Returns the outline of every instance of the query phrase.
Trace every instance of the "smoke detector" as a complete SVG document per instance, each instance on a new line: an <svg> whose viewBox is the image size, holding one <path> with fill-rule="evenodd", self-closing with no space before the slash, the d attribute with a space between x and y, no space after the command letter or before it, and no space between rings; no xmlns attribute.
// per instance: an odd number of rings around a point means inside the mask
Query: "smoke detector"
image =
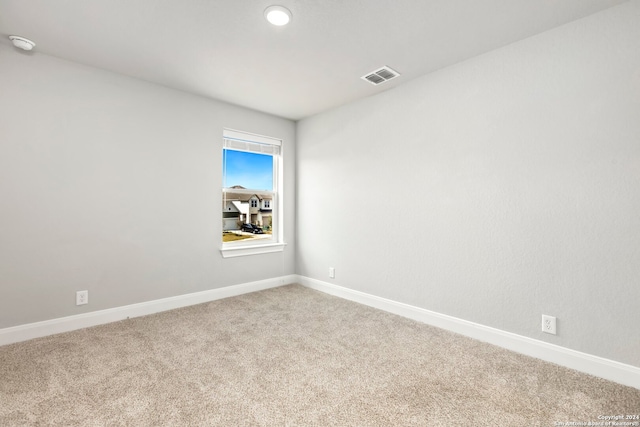
<svg viewBox="0 0 640 427"><path fill-rule="evenodd" d="M10 41L11 40L15 47L28 51L32 50L35 46L35 43L25 38L17 36L9 36Z"/></svg>

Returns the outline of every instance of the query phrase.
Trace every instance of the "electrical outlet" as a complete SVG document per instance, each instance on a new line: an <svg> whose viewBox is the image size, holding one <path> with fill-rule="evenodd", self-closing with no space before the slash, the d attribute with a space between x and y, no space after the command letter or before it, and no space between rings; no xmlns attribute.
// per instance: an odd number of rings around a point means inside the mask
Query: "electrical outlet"
<svg viewBox="0 0 640 427"><path fill-rule="evenodd" d="M77 291L76 294L76 305L81 305L88 304L88 290L84 290L82 291Z"/></svg>
<svg viewBox="0 0 640 427"><path fill-rule="evenodd" d="M329 278L335 278L335 268L331 267L329 267Z"/></svg>
<svg viewBox="0 0 640 427"><path fill-rule="evenodd" d="M551 334L556 335L556 318L552 316L546 315L542 315L542 330L543 332Z"/></svg>

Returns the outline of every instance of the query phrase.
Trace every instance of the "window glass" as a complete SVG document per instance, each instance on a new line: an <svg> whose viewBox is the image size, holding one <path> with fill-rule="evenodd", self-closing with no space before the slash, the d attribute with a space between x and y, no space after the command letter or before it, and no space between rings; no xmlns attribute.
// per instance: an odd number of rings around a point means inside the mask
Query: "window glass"
<svg viewBox="0 0 640 427"><path fill-rule="evenodd" d="M223 149L223 168L222 213L223 230L222 235L223 250L227 248L258 243L278 243L280 239L277 228L279 213L277 209L278 186L280 149L281 141L264 137L258 137L233 131L233 137L229 137L225 134Z"/></svg>
<svg viewBox="0 0 640 427"><path fill-rule="evenodd" d="M241 186L248 189L264 190L273 191L273 157L270 155L239 151L224 148L223 153L224 187L230 187Z"/></svg>

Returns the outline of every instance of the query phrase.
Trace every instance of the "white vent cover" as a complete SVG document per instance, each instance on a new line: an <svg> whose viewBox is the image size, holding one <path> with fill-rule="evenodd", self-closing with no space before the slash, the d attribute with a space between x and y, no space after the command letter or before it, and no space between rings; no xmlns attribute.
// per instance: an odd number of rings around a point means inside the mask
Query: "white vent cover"
<svg viewBox="0 0 640 427"><path fill-rule="evenodd" d="M364 80L369 82L374 85L378 85L394 78L398 77L400 74L394 70L387 66L383 66L383 67L369 73L368 73L361 77Z"/></svg>

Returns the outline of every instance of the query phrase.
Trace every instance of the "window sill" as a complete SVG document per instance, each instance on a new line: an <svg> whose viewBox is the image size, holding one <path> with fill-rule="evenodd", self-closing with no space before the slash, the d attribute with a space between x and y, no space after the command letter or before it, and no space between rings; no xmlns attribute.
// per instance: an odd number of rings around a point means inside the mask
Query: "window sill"
<svg viewBox="0 0 640 427"><path fill-rule="evenodd" d="M261 254L278 252L282 252L286 243L272 243L270 244L254 245L250 246L234 247L229 247L221 248L220 251L223 258L228 258Z"/></svg>

